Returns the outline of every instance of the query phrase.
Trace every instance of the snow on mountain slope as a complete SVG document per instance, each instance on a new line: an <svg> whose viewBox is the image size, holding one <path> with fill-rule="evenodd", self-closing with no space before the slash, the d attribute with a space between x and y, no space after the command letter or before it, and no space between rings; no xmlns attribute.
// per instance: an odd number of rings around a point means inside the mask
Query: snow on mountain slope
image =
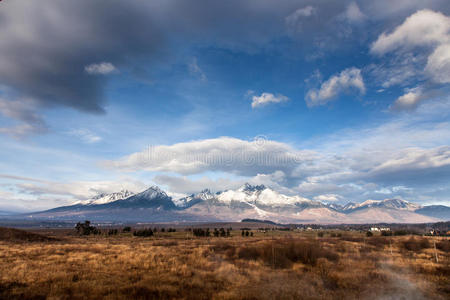
<svg viewBox="0 0 450 300"><path fill-rule="evenodd" d="M86 201L80 202L71 206L60 207L45 211L31 214L31 218L72 219L124 220L155 221L238 221L248 218L265 219L281 223L345 223L349 224L362 223L414 223L433 222L448 218L446 214L442 215L448 207L423 207L400 199L368 200L360 204L350 203L343 206L335 203L329 204L311 200L298 196L287 196L262 185L253 186L248 183L235 190L229 190L214 194L207 189L195 194L175 200L157 186L153 186L142 192L137 194L125 190L117 193L103 194Z"/></svg>
<svg viewBox="0 0 450 300"><path fill-rule="evenodd" d="M108 194L107 193L103 193L96 196L91 199L84 201L79 201L74 203L76 206L76 204L89 205L93 205L104 204L127 198L133 195L134 195L134 193L130 191L126 190L121 190L120 192L116 192Z"/></svg>
<svg viewBox="0 0 450 300"><path fill-rule="evenodd" d="M190 195L190 196L172 200L176 206L182 208L186 208L191 206L201 201L207 201L215 198L214 193L213 195L209 189L204 189L199 193Z"/></svg>
<svg viewBox="0 0 450 300"><path fill-rule="evenodd" d="M367 200L359 204L354 204L347 206L344 207L344 210L352 210L368 208L374 207L391 209L395 209L412 211L416 210L420 208L420 206L406 201L401 199L387 199L383 200Z"/></svg>
<svg viewBox="0 0 450 300"><path fill-rule="evenodd" d="M101 205L102 207L109 208L155 208L168 210L177 208L176 207L171 198L157 186L153 186L140 193L131 196L125 199L118 200L113 202Z"/></svg>
<svg viewBox="0 0 450 300"><path fill-rule="evenodd" d="M217 197L218 201L229 204L234 201L249 203L257 205L268 206L279 206L294 205L298 203L306 202L309 203L313 201L299 196L289 196L281 194L273 190L262 185L256 186L252 186L247 183L237 190L228 190L219 194Z"/></svg>

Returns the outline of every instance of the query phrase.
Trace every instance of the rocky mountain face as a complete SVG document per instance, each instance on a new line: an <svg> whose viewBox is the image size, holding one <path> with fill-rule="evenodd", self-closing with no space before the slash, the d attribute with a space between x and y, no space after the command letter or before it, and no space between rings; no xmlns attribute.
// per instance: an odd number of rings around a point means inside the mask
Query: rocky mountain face
<svg viewBox="0 0 450 300"><path fill-rule="evenodd" d="M84 219L116 221L146 221L150 222L191 221L239 221L246 218L263 219L283 223L377 223L386 222L413 223L434 222L442 220L450 220L450 208L445 206L437 208L429 206L420 206L400 199L368 200L360 204L350 203L343 206L335 204L328 204L304 198L298 195L290 196L279 193L263 185L255 185L246 184L236 190L228 190L213 194L208 188L199 193L178 199L173 199L158 187L154 186L138 194L127 191L105 195L103 194L90 200L71 205L29 215L30 218L75 219Z"/></svg>

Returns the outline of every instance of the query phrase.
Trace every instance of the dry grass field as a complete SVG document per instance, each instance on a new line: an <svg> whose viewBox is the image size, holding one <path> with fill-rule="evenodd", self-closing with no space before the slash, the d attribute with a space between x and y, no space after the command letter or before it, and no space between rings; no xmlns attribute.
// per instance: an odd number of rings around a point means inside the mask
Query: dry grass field
<svg viewBox="0 0 450 300"><path fill-rule="evenodd" d="M191 232L158 233L152 237L136 237L129 233L114 235L77 236L67 230L44 232L54 239L28 238L24 236L11 240L15 233L4 234L0 242L0 299L187 299L450 299L450 240L446 238L412 236L392 237L373 236L368 238L364 233L342 231L339 237L327 231L319 238L317 232L273 231L266 233L254 231L254 237L242 237L240 231L232 231L231 237L194 237Z"/></svg>

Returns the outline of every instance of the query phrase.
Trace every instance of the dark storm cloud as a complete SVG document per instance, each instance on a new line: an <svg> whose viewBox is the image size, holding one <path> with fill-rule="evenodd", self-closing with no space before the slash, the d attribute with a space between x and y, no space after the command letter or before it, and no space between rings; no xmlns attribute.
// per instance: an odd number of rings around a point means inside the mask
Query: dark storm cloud
<svg viewBox="0 0 450 300"><path fill-rule="evenodd" d="M121 65L128 59L139 55L146 56L154 54L161 46L163 39L160 33L154 29L145 11L129 1L25 1L3 2L0 14L2 29L0 33L0 82L14 89L19 93L33 98L43 105L63 105L86 111L102 112L103 88L106 78L102 76L93 76L85 72L85 65L106 61Z"/></svg>
<svg viewBox="0 0 450 300"><path fill-rule="evenodd" d="M194 45L205 46L212 45L248 51L253 51L260 46L288 33L286 18L292 15L302 17L301 11L310 6L314 13L306 20L296 20L303 30L295 30L296 39L312 39L326 27L330 20L342 18L352 0L338 3L331 1L327 2L284 0L275 2L267 0L237 1L192 1L84 0L74 1L52 0L34 1L2 1L0 12L0 83L13 89L20 95L33 98L42 106L62 105L89 112L103 112L104 86L108 78L105 74L92 75L85 71L85 66L102 63L110 63L120 70L124 68L132 71L164 55L169 55L178 49ZM402 12L415 9L422 4L416 2L396 4L396 8ZM362 2L355 5L362 15L369 13ZM377 6L380 15L385 13Z"/></svg>

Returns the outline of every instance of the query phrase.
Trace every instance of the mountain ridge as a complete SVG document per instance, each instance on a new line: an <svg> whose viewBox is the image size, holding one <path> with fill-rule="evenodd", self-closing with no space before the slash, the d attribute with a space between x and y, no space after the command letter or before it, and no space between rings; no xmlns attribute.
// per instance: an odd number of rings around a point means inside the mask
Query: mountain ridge
<svg viewBox="0 0 450 300"><path fill-rule="evenodd" d="M108 195L102 194L90 200L27 215L29 218L76 219L80 218L126 220L152 221L157 220L177 221L188 220L215 221L235 221L244 219L261 218L268 219L280 223L308 222L313 223L358 223L389 222L412 223L431 222L450 219L450 207L442 214L442 208L422 206L397 198L378 200L368 200L358 204L350 203L343 205L325 203L315 200L311 200L297 195L293 196L284 195L263 185L251 185L247 183L235 190L228 190L213 194L209 189L175 200L157 186L152 186L142 192L135 194L129 191L122 191Z"/></svg>

